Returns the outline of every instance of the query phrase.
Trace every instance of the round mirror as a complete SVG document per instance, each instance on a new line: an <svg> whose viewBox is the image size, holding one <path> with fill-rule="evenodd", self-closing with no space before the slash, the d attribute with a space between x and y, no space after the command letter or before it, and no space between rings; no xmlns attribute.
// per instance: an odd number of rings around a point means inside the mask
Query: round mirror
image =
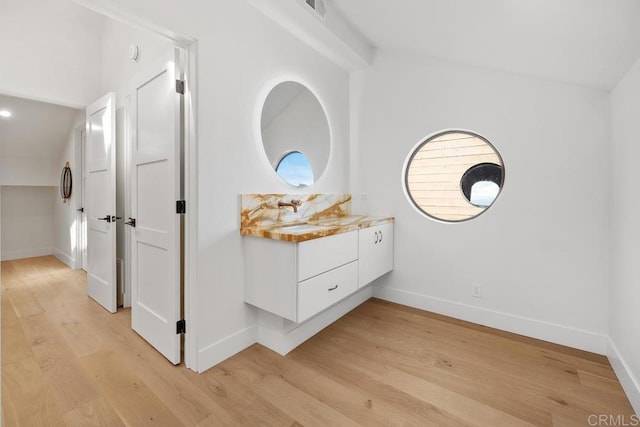
<svg viewBox="0 0 640 427"><path fill-rule="evenodd" d="M296 187L306 187L312 184L322 173L327 165L330 149L330 133L328 121L323 108L314 94L305 86L297 82L287 81L276 85L269 93L264 103L261 115L261 135L265 152L272 166L280 178L289 184Z"/></svg>
<svg viewBox="0 0 640 427"><path fill-rule="evenodd" d="M493 204L499 194L504 182L504 166L501 156L489 141L479 135L466 131L445 131L430 137L418 144L409 155L405 165L404 176L405 191L413 205L422 213L432 218L448 222L459 222L473 218L481 214Z"/></svg>

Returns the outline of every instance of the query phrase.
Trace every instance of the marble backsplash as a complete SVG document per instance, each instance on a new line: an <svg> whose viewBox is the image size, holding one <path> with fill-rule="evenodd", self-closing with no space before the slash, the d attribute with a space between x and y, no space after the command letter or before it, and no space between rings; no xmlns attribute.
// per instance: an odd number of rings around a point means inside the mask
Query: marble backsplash
<svg viewBox="0 0 640 427"><path fill-rule="evenodd" d="M288 223L312 221L323 219L337 218L351 215L351 194L241 194L241 228L265 227L278 223ZM292 207L284 207L278 208L278 202L290 202L294 200L299 200L301 204L295 213Z"/></svg>

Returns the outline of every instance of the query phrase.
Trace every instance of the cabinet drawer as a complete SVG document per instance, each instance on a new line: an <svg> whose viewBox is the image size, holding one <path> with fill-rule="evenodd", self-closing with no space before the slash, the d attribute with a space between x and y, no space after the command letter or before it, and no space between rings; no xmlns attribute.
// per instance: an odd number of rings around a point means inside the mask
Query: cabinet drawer
<svg viewBox="0 0 640 427"><path fill-rule="evenodd" d="M358 289L358 262L355 261L348 264L312 278L298 284L298 311L297 322L299 323L309 318L346 297Z"/></svg>
<svg viewBox="0 0 640 427"><path fill-rule="evenodd" d="M302 281L335 268L346 264L358 258L358 232L354 231L298 243L298 255L297 256L298 264L298 271L297 275L298 283Z"/></svg>

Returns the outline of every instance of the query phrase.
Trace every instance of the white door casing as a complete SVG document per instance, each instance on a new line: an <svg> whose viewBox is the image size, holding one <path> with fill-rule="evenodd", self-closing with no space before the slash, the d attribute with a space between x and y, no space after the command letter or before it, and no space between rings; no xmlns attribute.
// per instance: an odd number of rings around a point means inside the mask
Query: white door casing
<svg viewBox="0 0 640 427"><path fill-rule="evenodd" d="M75 260L75 268L78 269L86 270L87 259L86 242L86 218L85 201L86 175L85 153L86 123L77 128L75 132L75 162L76 168L74 172L76 180L74 181L73 189L76 203L75 207L76 211L76 217L74 225L76 231L75 248L73 252Z"/></svg>
<svg viewBox="0 0 640 427"><path fill-rule="evenodd" d="M85 188L86 203L87 233L87 294L110 312L116 313L116 265L115 261L116 243L115 211L116 205L115 193L116 189L115 146L115 93L109 93L86 108L86 166L87 184Z"/></svg>
<svg viewBox="0 0 640 427"><path fill-rule="evenodd" d="M131 96L130 187L131 218L135 219L135 226L131 226L131 285L132 328L174 364L180 363L180 336L176 332L176 323L181 317L181 216L176 213L176 201L181 198L181 110L182 96L176 92L176 76L180 76L179 69L179 52L176 50L157 66L135 80Z"/></svg>
<svg viewBox="0 0 640 427"><path fill-rule="evenodd" d="M87 230L86 201L87 175L86 154L86 124L84 129L82 130L81 135L80 149L81 179L81 200L80 205L81 211L79 212L80 220L80 246L79 244L80 254L81 268L86 271L87 267Z"/></svg>

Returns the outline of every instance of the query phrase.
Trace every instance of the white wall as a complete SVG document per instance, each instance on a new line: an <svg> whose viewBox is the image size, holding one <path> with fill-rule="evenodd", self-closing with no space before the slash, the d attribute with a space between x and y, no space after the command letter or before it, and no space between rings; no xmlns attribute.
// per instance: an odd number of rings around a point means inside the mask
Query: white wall
<svg viewBox="0 0 640 427"><path fill-rule="evenodd" d="M98 96L99 81L98 77L101 69L100 52L96 48L100 43L101 30L103 18L78 5L71 0L3 0L0 13L0 51L5 59L0 62L0 92L77 107L86 105Z"/></svg>
<svg viewBox="0 0 640 427"><path fill-rule="evenodd" d="M373 67L352 75L353 173L354 212L396 216L395 270L377 283L376 296L476 322L601 353L605 353L608 312L608 112L607 93L600 91L431 60L420 60L380 52ZM506 176L503 192L493 206L477 219L459 224L444 224L423 217L413 209L403 194L401 172L405 159L414 145L433 132L453 127L474 130L490 140L504 157ZM471 282L482 283L483 299L471 298ZM368 193L369 200L360 200L359 193Z"/></svg>
<svg viewBox="0 0 640 427"><path fill-rule="evenodd" d="M78 135L78 127L85 123L85 111L79 110L70 129L62 152L55 162L58 178L56 196L53 207L53 222L54 226L53 245L53 253L60 260L73 268L78 267L78 258L80 254L76 251L78 227L78 217L77 208L79 208L81 176L76 154L76 139ZM72 174L72 195L64 204L60 193L59 184L60 174L67 161L69 163Z"/></svg>
<svg viewBox="0 0 640 427"><path fill-rule="evenodd" d="M59 193L60 174L66 161L70 161L72 168L75 160L74 155L72 129L70 130L61 159L49 156L0 157L0 181L2 188L3 209L0 217L3 230L2 260L54 254L71 266L74 258L72 251L71 234L72 220L75 210L69 203L63 206ZM83 121L83 112L79 110L75 126Z"/></svg>
<svg viewBox="0 0 640 427"><path fill-rule="evenodd" d="M6 203L1 216L2 227L6 230L3 252L3 259L10 259L53 254L70 266L75 267L75 235L76 201L80 177L77 173L75 150L75 129L84 122L84 111L78 110L65 142L62 153L56 158L48 157L3 157L0 161L0 177L3 189L2 196ZM75 189L70 200L63 204L59 191L59 182L62 169L68 160L72 169Z"/></svg>
<svg viewBox="0 0 640 427"><path fill-rule="evenodd" d="M154 62L158 56L169 50L173 45L167 39L147 31L110 19L105 19L103 26L100 45L102 71L100 77L100 87L103 94L112 91L116 92L116 103L119 108L123 107L131 85L132 78ZM135 61L128 58L128 49L131 44L139 46L139 59Z"/></svg>
<svg viewBox="0 0 640 427"><path fill-rule="evenodd" d="M21 157L0 157L0 183L3 185L21 186L19 185L34 186L53 186L58 185L59 173L55 159L50 156L25 156Z"/></svg>
<svg viewBox="0 0 640 427"><path fill-rule="evenodd" d="M57 193L57 188L48 186L7 186L3 185L0 189L1 204L1 238L2 260L33 257L52 254L53 240L53 206L55 197Z"/></svg>
<svg viewBox="0 0 640 427"><path fill-rule="evenodd" d="M218 3L215 10L193 10L187 21L197 25L183 30L199 39L199 132L198 173L199 197L198 226L199 238L197 307L199 332L200 369L215 361L219 341L233 341L239 332L250 330L255 322L255 310L243 303L243 254L239 232L239 217L238 194L247 192L266 193L286 193L295 191L278 179L266 157L257 145L256 133L259 128L260 107L255 103L274 80L291 79L307 82L326 108L333 138L333 147L326 171L307 192L326 193L339 193L348 191L348 74L343 71L245 3L227 0ZM196 24L193 17L202 15L211 18Z"/></svg>
<svg viewBox="0 0 640 427"><path fill-rule="evenodd" d="M637 306L640 301L640 239L640 223L637 216L640 205L637 195L640 178L640 170L637 163L640 156L640 146L637 138L640 107L640 59L631 69L611 93L611 142L612 146L611 167L612 175L610 188L611 194L611 278L611 305L610 328L611 346L609 356L624 387L636 411L640 414L640 340L637 335L640 328L640 311Z"/></svg>
<svg viewBox="0 0 640 427"><path fill-rule="evenodd" d="M256 310L243 303L243 255L239 230L239 194L247 192L267 193L296 191L278 179L257 141L260 109L257 103L273 85L275 81L293 79L307 82L327 109L334 143L326 173L307 191L322 193L339 193L348 191L348 143L349 109L348 74L279 27L247 3L230 0L211 2L180 2L165 0L151 4L143 0L128 1L126 7L146 20L198 40L198 213L198 241L196 289L193 298L197 305L196 336L198 351L198 369L204 369L255 341Z"/></svg>

